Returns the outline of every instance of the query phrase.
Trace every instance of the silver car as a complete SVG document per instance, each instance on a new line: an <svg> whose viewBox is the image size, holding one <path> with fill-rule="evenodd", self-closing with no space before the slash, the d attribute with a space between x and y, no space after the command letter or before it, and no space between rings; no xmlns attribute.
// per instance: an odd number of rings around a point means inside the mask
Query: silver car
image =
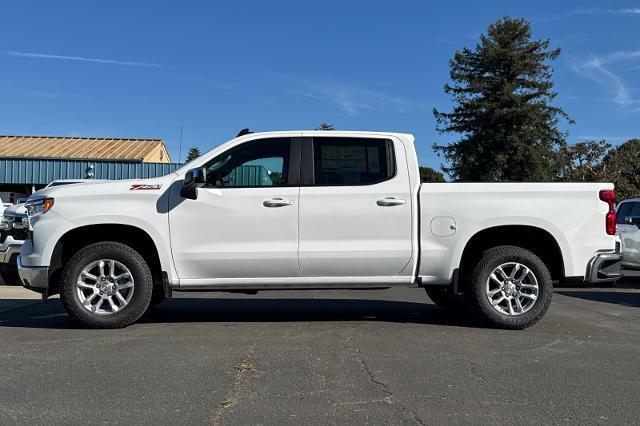
<svg viewBox="0 0 640 426"><path fill-rule="evenodd" d="M625 200L619 204L616 212L618 233L622 242L622 249L623 259L622 264L625 268L634 269L640 269L640 198Z"/></svg>

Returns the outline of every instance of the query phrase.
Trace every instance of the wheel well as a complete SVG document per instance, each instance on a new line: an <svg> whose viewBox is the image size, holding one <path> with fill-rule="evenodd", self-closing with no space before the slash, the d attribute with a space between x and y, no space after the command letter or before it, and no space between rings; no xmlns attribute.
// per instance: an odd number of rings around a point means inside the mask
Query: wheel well
<svg viewBox="0 0 640 426"><path fill-rule="evenodd" d="M532 226L515 225L513 226L501 226L489 228L481 231L474 235L468 242L464 250L460 264L461 268L460 274L463 279L462 284L481 256L482 252L490 248L502 245L513 245L529 250L538 256L547 265L553 281L564 279L564 267L562 253L556 240L550 233L540 228Z"/></svg>
<svg viewBox="0 0 640 426"><path fill-rule="evenodd" d="M147 232L134 226L115 224L102 224L85 226L73 229L62 236L55 246L50 264L49 287L49 294L59 293L59 279L63 268L67 261L77 252L84 247L93 243L111 241L125 244L136 250L147 261L153 277L154 285L162 285L162 270L156 245Z"/></svg>

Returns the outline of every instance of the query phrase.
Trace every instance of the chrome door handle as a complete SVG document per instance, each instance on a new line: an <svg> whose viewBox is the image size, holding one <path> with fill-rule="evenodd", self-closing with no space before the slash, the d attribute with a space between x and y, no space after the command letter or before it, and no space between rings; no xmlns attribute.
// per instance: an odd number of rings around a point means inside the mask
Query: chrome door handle
<svg viewBox="0 0 640 426"><path fill-rule="evenodd" d="M406 204L406 200L402 199L398 199L394 197L385 197L385 198L377 200L377 205L380 206L393 206L402 205Z"/></svg>
<svg viewBox="0 0 640 426"><path fill-rule="evenodd" d="M284 198L283 198L278 197L263 201L263 205L266 207L282 207L286 206L293 205L293 202L289 200Z"/></svg>

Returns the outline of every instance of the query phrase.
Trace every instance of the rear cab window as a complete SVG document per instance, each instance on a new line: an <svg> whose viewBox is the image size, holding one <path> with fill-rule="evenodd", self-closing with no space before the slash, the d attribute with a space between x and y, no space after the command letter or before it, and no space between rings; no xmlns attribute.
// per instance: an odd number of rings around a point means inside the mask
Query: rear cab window
<svg viewBox="0 0 640 426"><path fill-rule="evenodd" d="M382 182L392 178L395 174L395 161L392 141L387 139L336 137L318 137L313 139L313 186L347 186L370 185Z"/></svg>

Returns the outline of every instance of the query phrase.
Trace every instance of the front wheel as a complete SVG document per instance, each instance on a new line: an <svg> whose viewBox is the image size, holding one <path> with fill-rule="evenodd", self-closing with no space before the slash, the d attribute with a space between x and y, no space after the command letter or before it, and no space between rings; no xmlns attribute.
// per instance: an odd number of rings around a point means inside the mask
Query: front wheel
<svg viewBox="0 0 640 426"><path fill-rule="evenodd" d="M470 285L470 295L469 299L472 307L481 319L493 326L509 329L524 329L538 322L544 315L548 309L552 300L553 286L550 274L546 266L539 257L530 251L519 247L511 246L500 246L486 250L472 273Z"/></svg>
<svg viewBox="0 0 640 426"><path fill-rule="evenodd" d="M91 328L119 328L128 326L138 320L145 312L150 304L153 287L152 275L146 262L138 252L125 244L114 242L101 242L87 246L73 256L66 264L62 273L60 294L62 303L69 315L84 325Z"/></svg>

